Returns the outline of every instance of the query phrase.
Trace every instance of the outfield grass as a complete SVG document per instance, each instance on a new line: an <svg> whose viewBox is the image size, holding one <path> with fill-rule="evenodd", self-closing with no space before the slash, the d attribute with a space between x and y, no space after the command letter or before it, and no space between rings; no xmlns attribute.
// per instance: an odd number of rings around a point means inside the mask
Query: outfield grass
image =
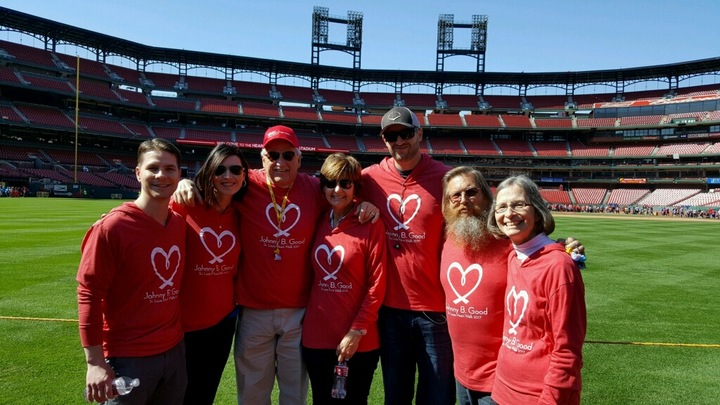
<svg viewBox="0 0 720 405"><path fill-rule="evenodd" d="M585 349L583 404L667 404L671 403L716 404L720 395L720 323L714 298L720 290L720 266L715 252L720 235L720 221L689 221L594 215L558 216L555 237L572 236L579 238L588 248L588 269L583 271L588 312L588 334ZM70 199L2 198L0 202L0 258L0 404L79 404L85 376L85 366L76 325L75 276L80 255L79 246L85 231L104 212L119 204L118 200L78 200ZM216 403L235 404L235 387L230 360ZM382 385L378 370L370 403L382 403Z"/></svg>

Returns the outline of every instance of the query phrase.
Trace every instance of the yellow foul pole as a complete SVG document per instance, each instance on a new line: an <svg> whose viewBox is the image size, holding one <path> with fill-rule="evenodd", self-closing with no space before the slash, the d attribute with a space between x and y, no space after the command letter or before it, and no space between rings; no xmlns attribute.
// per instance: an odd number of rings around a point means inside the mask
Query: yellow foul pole
<svg viewBox="0 0 720 405"><path fill-rule="evenodd" d="M80 60L79 55L77 55L76 70L76 76L75 113L75 150L74 183L77 184L78 182L77 171L78 173L78 134L79 122L78 124L79 116L79 89L80 85L79 81L80 75Z"/></svg>

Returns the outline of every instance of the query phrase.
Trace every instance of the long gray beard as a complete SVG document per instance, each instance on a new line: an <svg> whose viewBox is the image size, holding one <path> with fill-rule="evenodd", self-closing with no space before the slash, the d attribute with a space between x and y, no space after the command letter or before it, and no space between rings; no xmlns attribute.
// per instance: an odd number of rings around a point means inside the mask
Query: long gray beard
<svg viewBox="0 0 720 405"><path fill-rule="evenodd" d="M492 236L487 229L487 223L488 213L484 212L476 216L461 216L456 218L446 225L448 234L453 236L454 240L468 250L476 254L487 245Z"/></svg>

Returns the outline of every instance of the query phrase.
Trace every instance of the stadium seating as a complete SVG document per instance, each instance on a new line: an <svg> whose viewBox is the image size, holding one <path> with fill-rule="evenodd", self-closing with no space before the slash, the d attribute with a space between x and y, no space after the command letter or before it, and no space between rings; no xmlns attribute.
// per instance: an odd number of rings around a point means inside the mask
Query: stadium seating
<svg viewBox="0 0 720 405"><path fill-rule="evenodd" d="M669 206L689 198L700 191L696 189L658 189L637 201L636 204L640 205L657 206Z"/></svg>
<svg viewBox="0 0 720 405"><path fill-rule="evenodd" d="M650 190L644 189L612 189L607 201L608 206L614 204L622 206L634 204L644 196L648 194Z"/></svg>
<svg viewBox="0 0 720 405"><path fill-rule="evenodd" d="M568 146L566 142L532 142L532 146L538 156L569 156Z"/></svg>
<svg viewBox="0 0 720 405"><path fill-rule="evenodd" d="M576 187L571 190L574 199L577 204L584 205L598 205L602 204L606 194L607 190L603 188L578 188Z"/></svg>

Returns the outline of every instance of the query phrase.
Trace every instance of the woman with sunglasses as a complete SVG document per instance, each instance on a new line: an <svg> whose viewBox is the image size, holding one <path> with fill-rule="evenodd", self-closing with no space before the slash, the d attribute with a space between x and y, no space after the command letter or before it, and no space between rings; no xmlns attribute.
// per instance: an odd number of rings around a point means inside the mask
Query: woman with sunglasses
<svg viewBox="0 0 720 405"><path fill-rule="evenodd" d="M357 202L356 197L361 186L361 166L355 158L339 153L328 156L320 171L320 187L330 205L330 210L319 220L313 249L312 260L314 275L303 327L303 354L311 384L314 404L367 404L371 383L379 358L379 335L376 320L384 297L386 284L385 273L387 262L385 236L385 228L382 222L361 224L353 213ZM334 369L340 363L344 363L349 371L346 381L346 395L343 399L333 398Z"/></svg>
<svg viewBox="0 0 720 405"><path fill-rule="evenodd" d="M195 185L204 202L191 207L171 201L171 209L185 217L188 226L184 276L180 294L182 319L185 337L188 382L184 404L212 404L230 352L237 316L234 287L241 247L237 236L239 232L239 215L231 202L241 200L247 188L246 176L249 166L240 149L233 145L221 144L213 149L195 176Z"/></svg>
<svg viewBox="0 0 720 405"><path fill-rule="evenodd" d="M502 343L498 355L492 398L497 404L558 404L573 405L580 404L582 355L587 323L583 281L579 270L562 246L549 238L555 227L555 222L536 184L525 175L509 177L498 185L491 215L488 219L488 227L496 235L509 238L514 250L509 254Z"/></svg>

